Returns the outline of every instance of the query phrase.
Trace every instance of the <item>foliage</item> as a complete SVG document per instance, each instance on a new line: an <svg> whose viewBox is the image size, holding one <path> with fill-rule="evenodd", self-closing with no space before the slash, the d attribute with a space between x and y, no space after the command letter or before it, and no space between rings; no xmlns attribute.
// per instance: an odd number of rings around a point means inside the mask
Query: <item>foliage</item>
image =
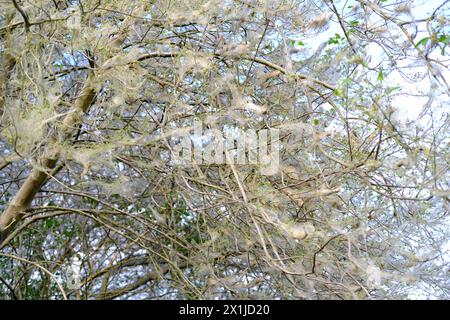
<svg viewBox="0 0 450 320"><path fill-rule="evenodd" d="M0 297L7 299L231 299L390 299L422 296L449 298L448 257L449 156L448 3L436 3L426 19L414 19L412 12L417 4L409 1L195 0L107 1L85 0L15 0L0 2L0 209L4 211L0 260ZM166 135L172 131L187 132L196 119L221 131L231 127L259 130L274 128L281 129L281 169L276 175L263 176L255 165L208 165L176 166L169 155L176 141ZM80 260L81 285L74 289L66 284L75 258Z"/></svg>

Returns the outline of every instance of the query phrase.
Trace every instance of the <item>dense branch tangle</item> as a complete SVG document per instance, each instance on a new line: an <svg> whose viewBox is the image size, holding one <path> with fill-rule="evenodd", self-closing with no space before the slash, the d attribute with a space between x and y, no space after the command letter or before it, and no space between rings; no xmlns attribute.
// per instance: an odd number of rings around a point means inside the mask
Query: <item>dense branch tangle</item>
<svg viewBox="0 0 450 320"><path fill-rule="evenodd" d="M379 298L386 294L372 279L406 281L405 268L413 261L422 282L433 283L436 294L447 294L436 265L413 255L415 249L409 234L423 234L422 248L441 240L432 229L417 222L416 217L438 221L446 198L428 196L429 189L445 190L445 155L441 153L446 123L437 121L415 135L402 128L393 118L390 103L391 87L371 84L380 75L376 65L364 63L365 44L372 42L371 28L360 24L350 33L350 20L380 13L377 6L370 15L364 6L344 15L342 4L333 1L331 14L346 35L338 45L325 44L308 50L302 46L327 30L329 2L277 1L233 1L229 4L213 1L155 1L143 4L139 1L98 2L94 1L15 1L2 5L0 33L2 46L0 148L1 235L0 248L5 254L0 260L0 296L22 298L64 298L93 299L135 298L330 298L353 299ZM260 175L258 166L194 163L187 167L174 165L167 157L175 142L164 134L191 126L196 118L211 128L282 129L281 172L272 176ZM81 287L62 293L55 280L64 282L76 256L81 262ZM421 175L415 182L404 178L413 172ZM404 289L392 290L391 296L408 294ZM422 275L435 270L436 279Z"/></svg>

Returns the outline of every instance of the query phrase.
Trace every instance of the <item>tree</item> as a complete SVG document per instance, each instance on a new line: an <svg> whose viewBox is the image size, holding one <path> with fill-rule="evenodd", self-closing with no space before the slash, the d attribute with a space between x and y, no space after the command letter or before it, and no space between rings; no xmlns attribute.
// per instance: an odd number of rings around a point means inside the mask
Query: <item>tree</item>
<svg viewBox="0 0 450 320"><path fill-rule="evenodd" d="M448 1L425 5L431 13L426 18L414 18L414 10L424 9L411 1L367 1L233 0L71 1L13 0L0 3L1 75L0 110L0 209L0 296L6 299L152 299L191 298L378 299L422 296L448 298L448 204L448 95ZM279 140L269 139L271 151L279 143L279 167L266 171L270 163L205 163L195 156L184 166L173 160L182 135L200 151L217 150L210 137L194 135L195 122L220 132L279 130ZM239 146L224 144L228 161Z"/></svg>

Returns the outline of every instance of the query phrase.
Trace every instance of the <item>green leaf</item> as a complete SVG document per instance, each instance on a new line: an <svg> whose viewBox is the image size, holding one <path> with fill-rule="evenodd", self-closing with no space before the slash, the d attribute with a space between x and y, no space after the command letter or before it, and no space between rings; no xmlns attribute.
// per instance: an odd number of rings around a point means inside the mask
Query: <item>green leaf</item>
<svg viewBox="0 0 450 320"><path fill-rule="evenodd" d="M328 44L339 44L339 40L344 39L337 33L334 34L336 35L328 40Z"/></svg>
<svg viewBox="0 0 450 320"><path fill-rule="evenodd" d="M52 228L57 226L57 222L56 219L52 218L48 219L46 219L45 222L45 227L48 228Z"/></svg>
<svg viewBox="0 0 450 320"><path fill-rule="evenodd" d="M438 42L443 44L442 48L441 49L441 55L445 55L445 49L449 43L450 41L450 37L444 34L443 34L439 36L438 41Z"/></svg>
<svg viewBox="0 0 450 320"><path fill-rule="evenodd" d="M398 86L394 87L391 87L387 89L387 94L393 93L392 92L400 89L400 87Z"/></svg>
<svg viewBox="0 0 450 320"><path fill-rule="evenodd" d="M447 44L450 38L450 37L447 37L449 36L442 34L444 35L440 35L438 39L438 41L443 43Z"/></svg>
<svg viewBox="0 0 450 320"><path fill-rule="evenodd" d="M382 70L383 69L380 69L378 74L377 79L379 81L383 81L384 77Z"/></svg>
<svg viewBox="0 0 450 320"><path fill-rule="evenodd" d="M314 119L313 122L314 125L319 125L319 120L318 119Z"/></svg>
<svg viewBox="0 0 450 320"><path fill-rule="evenodd" d="M338 97L343 97L343 93L341 88L337 88L334 90L334 94Z"/></svg>
<svg viewBox="0 0 450 320"><path fill-rule="evenodd" d="M297 45L301 46L305 46L305 45L302 41L298 41L297 44Z"/></svg>
<svg viewBox="0 0 450 320"><path fill-rule="evenodd" d="M422 39L415 45L415 47L416 49L419 45L426 46L427 43L430 39L430 37L426 37Z"/></svg>

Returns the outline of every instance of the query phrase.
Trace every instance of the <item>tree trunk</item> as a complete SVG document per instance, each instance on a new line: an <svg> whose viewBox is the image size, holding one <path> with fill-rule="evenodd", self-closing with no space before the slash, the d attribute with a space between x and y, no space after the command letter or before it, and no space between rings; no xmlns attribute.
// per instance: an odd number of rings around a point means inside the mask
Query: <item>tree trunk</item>
<svg viewBox="0 0 450 320"><path fill-rule="evenodd" d="M25 181L11 201L6 209L0 217L0 245L15 226L15 224L20 221L25 211L30 208L33 200L36 195L47 180L49 171L55 167L58 160L58 152L52 151L59 148L48 149L46 156L38 160L38 165L31 172ZM68 138L75 128L80 122L82 116L87 110L91 104L95 96L95 92L92 86L93 73L90 73L82 89L80 94L74 103L71 112L65 118L63 122L62 133L63 139Z"/></svg>

